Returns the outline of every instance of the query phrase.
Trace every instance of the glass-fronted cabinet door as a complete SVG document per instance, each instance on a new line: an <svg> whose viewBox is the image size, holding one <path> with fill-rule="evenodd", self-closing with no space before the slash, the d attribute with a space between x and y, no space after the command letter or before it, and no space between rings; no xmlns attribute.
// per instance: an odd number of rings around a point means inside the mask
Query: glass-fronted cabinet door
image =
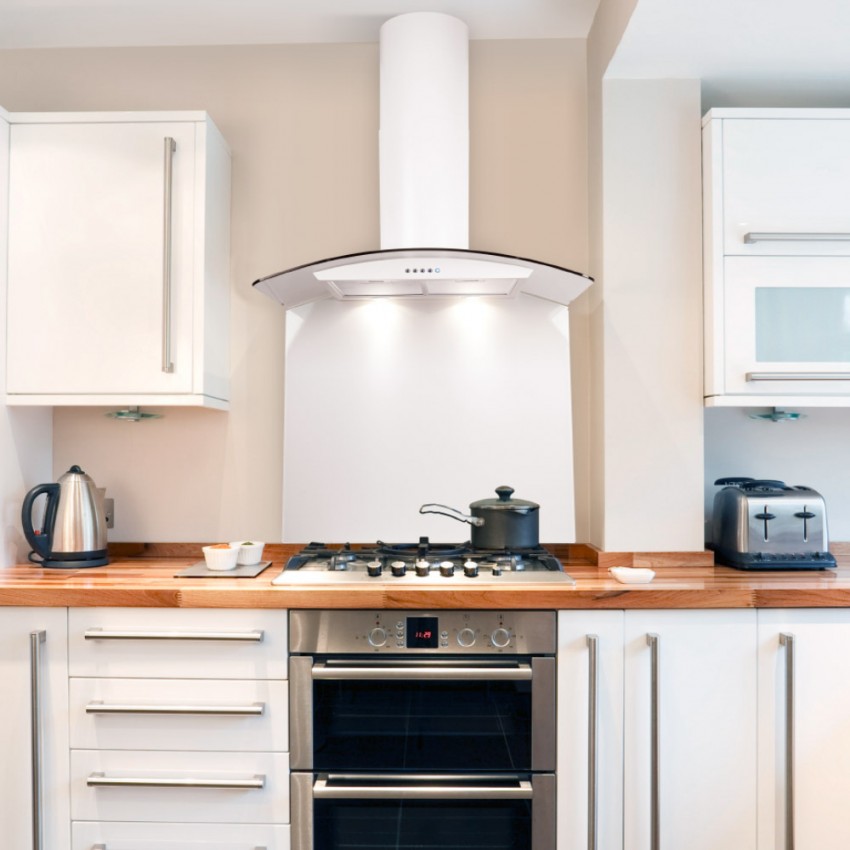
<svg viewBox="0 0 850 850"><path fill-rule="evenodd" d="M723 334L722 361L719 365L723 386L716 389L728 395L799 396L825 396L850 395L850 258L817 256L786 257L726 257L722 310Z"/></svg>

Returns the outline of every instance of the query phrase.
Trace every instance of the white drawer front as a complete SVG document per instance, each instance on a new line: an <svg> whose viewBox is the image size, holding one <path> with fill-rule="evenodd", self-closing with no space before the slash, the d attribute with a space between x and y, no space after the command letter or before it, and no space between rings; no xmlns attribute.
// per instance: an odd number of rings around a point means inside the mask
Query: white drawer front
<svg viewBox="0 0 850 850"><path fill-rule="evenodd" d="M109 751L71 750L71 820L111 821L129 821L260 823L287 823L289 819L288 755L270 753ZM177 788L167 783L186 783ZM215 786L241 785L246 787L211 787ZM106 786L89 783L112 783Z"/></svg>
<svg viewBox="0 0 850 850"><path fill-rule="evenodd" d="M287 675L287 618L285 610L262 611L251 609L181 609L77 608L70 611L69 630L69 660L71 676L140 677L224 679L285 679Z"/></svg>
<svg viewBox="0 0 850 850"><path fill-rule="evenodd" d="M288 750L288 685L282 681L72 678L70 684L71 747L75 749L121 749L129 746L142 750L281 751Z"/></svg>
<svg viewBox="0 0 850 850"><path fill-rule="evenodd" d="M290 845L289 827L258 824L223 824L109 823L75 822L72 826L72 850L92 850L99 847L105 850L286 850Z"/></svg>

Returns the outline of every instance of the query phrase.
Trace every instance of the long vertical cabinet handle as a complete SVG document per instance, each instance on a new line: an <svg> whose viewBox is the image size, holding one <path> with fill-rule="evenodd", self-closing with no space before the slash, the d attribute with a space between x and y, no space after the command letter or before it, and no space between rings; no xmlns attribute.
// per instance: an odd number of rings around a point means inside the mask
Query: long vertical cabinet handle
<svg viewBox="0 0 850 850"><path fill-rule="evenodd" d="M30 633L30 682L31 702L32 804L32 850L43 850L42 783L42 746L41 673L41 646L46 640L46 631L35 631Z"/></svg>
<svg viewBox="0 0 850 850"><path fill-rule="evenodd" d="M176 149L176 143L173 137L164 137L164 184L163 239L163 270L162 277L163 281L162 334L162 372L171 373L175 370L172 359L172 338L171 334L172 296L171 270L172 260L172 201L173 179L173 155Z"/></svg>
<svg viewBox="0 0 850 850"><path fill-rule="evenodd" d="M794 834L795 830L794 817L794 766L795 744L795 681L795 639L793 634L787 633L780 633L780 643L785 649L785 806L784 818L785 828L785 850L794 850L795 845Z"/></svg>
<svg viewBox="0 0 850 850"><path fill-rule="evenodd" d="M650 850L660 850L660 805L659 780L659 634L649 632L646 636L651 656L650 749Z"/></svg>
<svg viewBox="0 0 850 850"><path fill-rule="evenodd" d="M599 682L598 655L599 638L596 634L586 635L587 646L589 651L588 660L589 681L588 698L588 839L587 844L588 850L597 850L598 802L598 689Z"/></svg>

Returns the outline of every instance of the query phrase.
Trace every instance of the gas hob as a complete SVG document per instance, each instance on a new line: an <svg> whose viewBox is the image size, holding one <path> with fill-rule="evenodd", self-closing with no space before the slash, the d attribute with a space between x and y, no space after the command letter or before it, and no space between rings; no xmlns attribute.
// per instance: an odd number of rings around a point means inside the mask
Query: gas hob
<svg viewBox="0 0 850 850"><path fill-rule="evenodd" d="M404 584L413 586L498 584L503 585L542 583L575 584L574 579L564 571L560 561L542 547L519 550L477 550L468 544L433 544L425 537L415 544L386 544L380 541L373 547L329 547L321 543L311 543L288 561L283 572L271 582L276 585L294 585L311 584L332 585L366 583Z"/></svg>

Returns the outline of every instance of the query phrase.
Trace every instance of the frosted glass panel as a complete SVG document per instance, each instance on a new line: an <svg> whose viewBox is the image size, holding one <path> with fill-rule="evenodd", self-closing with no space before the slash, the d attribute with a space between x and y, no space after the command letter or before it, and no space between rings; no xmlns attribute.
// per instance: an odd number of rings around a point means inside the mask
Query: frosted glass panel
<svg viewBox="0 0 850 850"><path fill-rule="evenodd" d="M755 289L756 305L756 361L761 362L850 362L850 288L824 287L764 287Z"/></svg>

